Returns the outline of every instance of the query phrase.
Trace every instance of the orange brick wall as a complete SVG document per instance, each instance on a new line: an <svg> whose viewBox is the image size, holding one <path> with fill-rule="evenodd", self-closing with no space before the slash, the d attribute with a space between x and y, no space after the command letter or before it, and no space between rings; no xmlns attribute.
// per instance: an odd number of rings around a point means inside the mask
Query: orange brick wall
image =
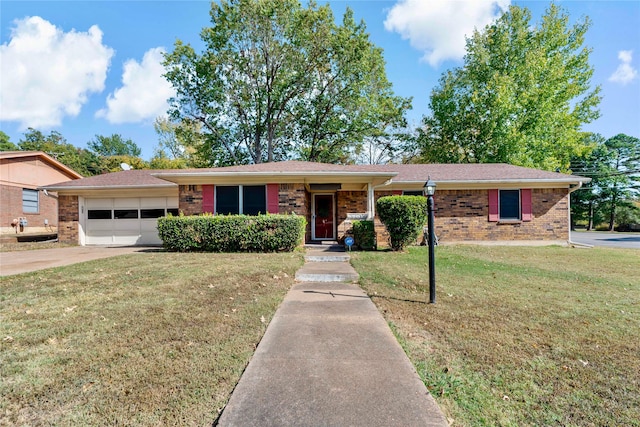
<svg viewBox="0 0 640 427"><path fill-rule="evenodd" d="M203 202L202 185L179 185L179 211L187 216L194 215L200 215L203 211Z"/></svg>
<svg viewBox="0 0 640 427"><path fill-rule="evenodd" d="M58 200L59 204L58 221L58 237L59 241L64 243L79 244L79 203L78 196L64 196L60 195Z"/></svg>
<svg viewBox="0 0 640 427"><path fill-rule="evenodd" d="M279 214L287 214L294 213L303 216L307 219L307 224L305 232L305 241L309 241L311 238L311 202L310 195L306 190L304 184L300 183L301 184L280 184L279 189Z"/></svg>
<svg viewBox="0 0 640 427"><path fill-rule="evenodd" d="M47 219L50 226L55 228L58 222L57 209L58 211L58 204L56 199L51 197L46 196L43 192L39 192L39 213L23 213L22 194L23 187L6 185L0 185L0 228L5 232L13 232L14 230L11 226L11 222L15 219L22 217L27 218L27 225L24 229L25 232L34 231L40 232L45 231L44 220ZM30 188L35 190L37 188Z"/></svg>
<svg viewBox="0 0 640 427"><path fill-rule="evenodd" d="M347 219L347 213L367 213L367 191L340 191L336 193L337 217L337 225L338 223L337 236L338 240L342 239L346 234L350 234L352 227L351 223ZM376 215L374 224L378 243L384 246L389 237L385 227ZM375 191L374 196L376 202L380 197L389 196L394 193L390 191Z"/></svg>
<svg viewBox="0 0 640 427"><path fill-rule="evenodd" d="M510 223L488 222L488 190L439 190L434 197L435 205L435 218L436 234L441 241L514 240L569 240L568 203L569 194L567 189L532 189L533 221Z"/></svg>

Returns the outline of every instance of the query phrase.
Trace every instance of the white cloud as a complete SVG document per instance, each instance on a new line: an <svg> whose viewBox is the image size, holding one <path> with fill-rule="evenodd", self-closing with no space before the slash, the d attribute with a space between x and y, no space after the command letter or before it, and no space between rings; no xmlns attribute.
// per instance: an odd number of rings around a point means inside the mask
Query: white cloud
<svg viewBox="0 0 640 427"><path fill-rule="evenodd" d="M401 0L390 9L384 24L387 30L398 32L404 39L408 39L412 47L425 52L423 59L434 67L446 60L458 60L464 57L465 51L465 36L471 36L475 28L480 29L491 23L508 8L511 0Z"/></svg>
<svg viewBox="0 0 640 427"><path fill-rule="evenodd" d="M99 110L96 115L105 118L111 123L130 123L148 120L166 114L168 107L167 99L175 95L175 91L171 85L162 75L165 71L162 65L164 49L160 47L149 49L145 54L140 64L132 59L125 62L122 80L123 85L107 97L107 108Z"/></svg>
<svg viewBox="0 0 640 427"><path fill-rule="evenodd" d="M50 127L60 125L64 116L77 116L88 99L90 93L103 91L107 72L114 50L102 44L102 31L96 26L91 26L87 32L70 31L66 33L41 17L35 16L14 21L10 41L0 46L0 121L18 121L23 128L32 127Z"/></svg>
<svg viewBox="0 0 640 427"><path fill-rule="evenodd" d="M625 85L629 83L638 77L638 71L631 66L633 50L629 50L625 51L618 51L618 59L621 61L614 73L610 76L608 80L615 83L619 83Z"/></svg>

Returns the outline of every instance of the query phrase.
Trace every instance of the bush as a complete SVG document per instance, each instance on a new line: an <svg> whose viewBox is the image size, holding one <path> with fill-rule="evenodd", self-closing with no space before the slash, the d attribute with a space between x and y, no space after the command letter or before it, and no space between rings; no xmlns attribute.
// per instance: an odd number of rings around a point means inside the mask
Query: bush
<svg viewBox="0 0 640 427"><path fill-rule="evenodd" d="M374 221L362 220L363 221L356 220L358 221L353 221L353 234L355 243L360 249L367 250L375 249L377 245L375 229L374 225Z"/></svg>
<svg viewBox="0 0 640 427"><path fill-rule="evenodd" d="M391 248L396 251L402 250L407 246L415 242L425 223L427 218L426 207L427 209L427 198L420 196L387 196L379 198L376 205L378 216L389 232Z"/></svg>
<svg viewBox="0 0 640 427"><path fill-rule="evenodd" d="M292 251L302 242L306 224L305 218L294 214L290 215L281 215L271 214L254 216L236 215L225 216L221 215L214 216L209 214L200 216L167 216L158 220L158 231L164 247L170 251L186 252L191 251L220 252L271 252Z"/></svg>

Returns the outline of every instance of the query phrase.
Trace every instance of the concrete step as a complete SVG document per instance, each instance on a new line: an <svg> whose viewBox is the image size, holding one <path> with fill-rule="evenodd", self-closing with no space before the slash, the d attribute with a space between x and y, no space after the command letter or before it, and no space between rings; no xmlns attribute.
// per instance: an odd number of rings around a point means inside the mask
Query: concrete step
<svg viewBox="0 0 640 427"><path fill-rule="evenodd" d="M295 277L297 281L302 282L350 282L358 280L359 276L357 273L349 263L340 261L326 261L322 262L306 262L296 273Z"/></svg>
<svg viewBox="0 0 640 427"><path fill-rule="evenodd" d="M324 254L311 254L305 256L305 261L310 262L347 262L350 260L350 256L346 254L331 254L328 253Z"/></svg>

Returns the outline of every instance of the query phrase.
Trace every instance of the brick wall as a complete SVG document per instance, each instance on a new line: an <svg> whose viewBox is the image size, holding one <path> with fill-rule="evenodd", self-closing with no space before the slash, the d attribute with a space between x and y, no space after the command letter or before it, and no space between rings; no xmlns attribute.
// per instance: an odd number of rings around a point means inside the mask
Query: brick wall
<svg viewBox="0 0 640 427"><path fill-rule="evenodd" d="M279 184L279 200L278 205L280 214L287 214L294 213L303 216L307 219L307 224L305 232L305 241L309 241L311 238L311 202L310 195L306 190L304 184L301 183L297 184Z"/></svg>
<svg viewBox="0 0 640 427"><path fill-rule="evenodd" d="M347 213L367 213L367 191L339 191L336 195L338 234L337 239L339 240L349 233L352 228L351 222L347 220ZM389 236L385 227L376 215L374 225L378 244L386 247ZM375 201L384 196L389 196L394 193L391 191L376 191L374 194Z"/></svg>
<svg viewBox="0 0 640 427"><path fill-rule="evenodd" d="M435 219L436 233L441 242L454 241L497 240L569 240L568 206L568 189L533 189L532 193L533 221L509 223L488 222L488 190L439 190L434 197L435 205Z"/></svg>
<svg viewBox="0 0 640 427"><path fill-rule="evenodd" d="M203 204L202 185L179 185L179 211L187 216L192 215L200 215L203 211Z"/></svg>
<svg viewBox="0 0 640 427"><path fill-rule="evenodd" d="M11 225L13 219L23 217L27 219L27 227L23 230L26 232L38 232L51 231L44 227L44 220L47 219L50 227L54 230L58 222L58 204L56 199L51 197L45 196L43 192L39 192L39 213L23 213L22 192L23 188L18 186L0 185L0 229L5 233L14 233L15 229Z"/></svg>
<svg viewBox="0 0 640 427"><path fill-rule="evenodd" d="M58 237L59 241L64 243L79 244L79 205L78 196L66 196L60 195L58 201L59 205L58 216Z"/></svg>

